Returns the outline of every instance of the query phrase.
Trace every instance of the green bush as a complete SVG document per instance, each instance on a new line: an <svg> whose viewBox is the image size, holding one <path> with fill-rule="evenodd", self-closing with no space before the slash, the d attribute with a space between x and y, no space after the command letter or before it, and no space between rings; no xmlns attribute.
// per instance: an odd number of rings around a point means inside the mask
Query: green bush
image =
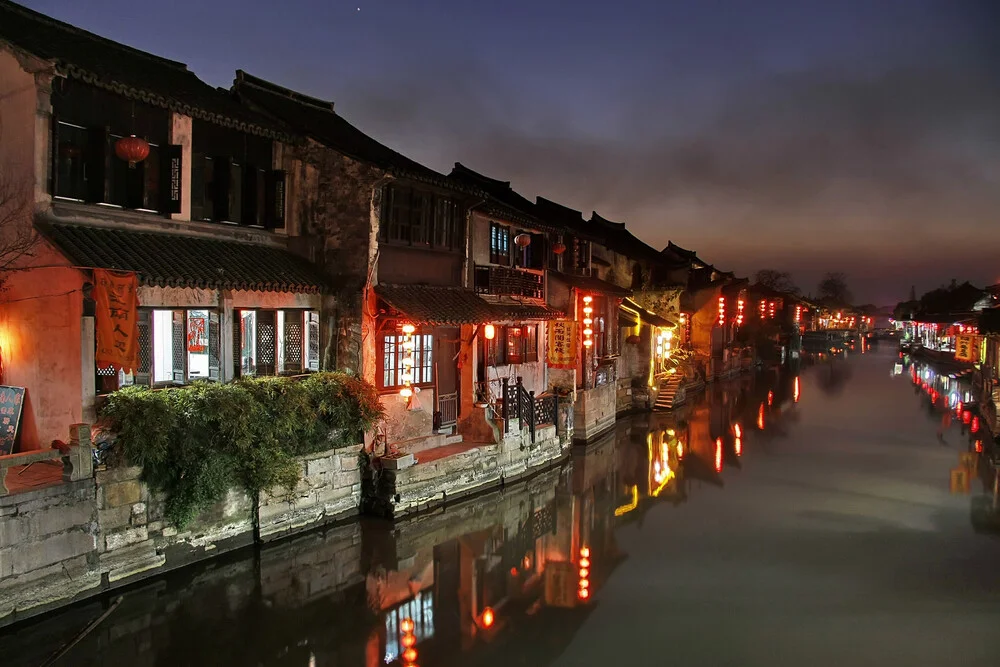
<svg viewBox="0 0 1000 667"><path fill-rule="evenodd" d="M364 433L370 431L384 416L375 388L362 380L342 373L315 373L303 379L281 378L249 378L226 384L200 382L184 387L155 390L143 387L127 387L110 395L101 413L102 425L115 434L117 460L142 467L143 480L154 490L166 495L165 516L178 526L184 526L201 511L224 498L229 489L241 488L254 498L258 493L280 486L291 491L300 479L300 466L294 457L360 442Z"/></svg>

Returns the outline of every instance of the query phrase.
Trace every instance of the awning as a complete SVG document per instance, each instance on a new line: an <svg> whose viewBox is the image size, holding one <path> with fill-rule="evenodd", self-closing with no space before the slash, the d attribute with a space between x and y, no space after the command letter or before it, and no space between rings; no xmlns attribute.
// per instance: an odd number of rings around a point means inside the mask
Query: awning
<svg viewBox="0 0 1000 667"><path fill-rule="evenodd" d="M639 322L638 316L636 314L621 308L620 307L618 315L619 327L633 327L638 326Z"/></svg>
<svg viewBox="0 0 1000 667"><path fill-rule="evenodd" d="M677 324L670 320L648 310L641 306L630 298L625 298L622 303L620 308L619 319L621 323L623 316L633 320L632 324L623 326L636 326L639 322L634 320L640 319L644 323L663 328L676 328ZM639 313L638 319L632 310Z"/></svg>
<svg viewBox="0 0 1000 667"><path fill-rule="evenodd" d="M411 322L422 324L453 325L486 323L499 319L495 306L488 303L471 290L458 287L448 287L417 285L399 285L383 284L375 287L376 294L389 306Z"/></svg>
<svg viewBox="0 0 1000 667"><path fill-rule="evenodd" d="M551 275L573 287L585 292L589 292L620 297L631 295L632 290L624 288L612 283L594 277L586 276L579 276L560 273L552 273Z"/></svg>
<svg viewBox="0 0 1000 667"><path fill-rule="evenodd" d="M42 233L76 266L137 272L141 284L153 286L293 292L321 292L330 282L319 269L309 262L283 248L235 241L124 229L45 222L38 225Z"/></svg>

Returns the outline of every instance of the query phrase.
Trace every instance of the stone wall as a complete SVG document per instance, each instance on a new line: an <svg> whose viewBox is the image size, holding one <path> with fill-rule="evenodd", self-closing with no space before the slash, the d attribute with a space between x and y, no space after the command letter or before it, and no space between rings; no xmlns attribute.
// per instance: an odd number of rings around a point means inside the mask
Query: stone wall
<svg viewBox="0 0 1000 667"><path fill-rule="evenodd" d="M97 472L95 478L50 487L37 491L0 497L0 625L86 595L123 585L254 543L256 523L259 529L255 538L266 543L302 530L357 515L361 493L359 445L301 457L302 479L291 495L280 491L262 495L256 503L242 491L235 489L181 530L164 519L164 500L141 483L139 467L121 467Z"/></svg>
<svg viewBox="0 0 1000 667"><path fill-rule="evenodd" d="M362 510L369 514L395 519L443 505L447 502L530 476L552 465L568 454L569 438L557 434L555 426L542 427L536 431L534 443L527 428L520 430L518 420L511 420L511 431L497 444L482 443L472 444L460 451L441 458L420 462L418 453L416 464L399 470L383 469L378 463L363 470L363 487Z"/></svg>
<svg viewBox="0 0 1000 667"><path fill-rule="evenodd" d="M41 611L57 602L67 600L100 584L100 575L96 567L98 559L97 516L94 502L95 482L88 479L45 488L36 491L0 497L0 625L4 625L18 615Z"/></svg>
<svg viewBox="0 0 1000 667"><path fill-rule="evenodd" d="M613 427L616 419L617 393L617 385L613 383L587 390L577 390L577 398L574 410L574 424L573 439L577 441L586 442L602 434Z"/></svg>
<svg viewBox="0 0 1000 667"><path fill-rule="evenodd" d="M350 446L307 456L301 458L301 481L290 495L281 490L271 494L262 494L258 508L259 536L262 541L271 541L316 525L357 515L361 497L361 478L359 458L359 446Z"/></svg>

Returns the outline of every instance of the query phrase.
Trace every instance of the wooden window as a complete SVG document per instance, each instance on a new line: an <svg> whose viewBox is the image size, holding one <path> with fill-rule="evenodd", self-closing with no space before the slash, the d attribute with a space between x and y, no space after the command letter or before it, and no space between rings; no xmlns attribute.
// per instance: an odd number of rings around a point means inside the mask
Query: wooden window
<svg viewBox="0 0 1000 667"><path fill-rule="evenodd" d="M380 364L378 375L381 389L397 389L403 386L402 376L403 372L402 360L405 355L403 348L403 335L394 332L381 335L381 347L382 353L379 358ZM433 336L419 331L412 336L415 344L414 353L414 363L412 385L417 386L429 386L433 384L434 376Z"/></svg>
<svg viewBox="0 0 1000 667"><path fill-rule="evenodd" d="M486 365L491 366L502 366L507 364L506 326L495 326L494 338L490 340L483 339L483 352Z"/></svg>
<svg viewBox="0 0 1000 667"><path fill-rule="evenodd" d="M380 240L387 243L417 246L427 246L445 250L461 250L464 236L458 204L450 198L415 188L399 185L390 185L385 188L383 195Z"/></svg>
<svg viewBox="0 0 1000 667"><path fill-rule="evenodd" d="M524 348L523 357L525 362L538 362L538 325L524 325Z"/></svg>
<svg viewBox="0 0 1000 667"><path fill-rule="evenodd" d="M506 339L507 363L511 365L515 365L523 363L524 345L523 334L523 327L519 326L505 327Z"/></svg>
<svg viewBox="0 0 1000 667"><path fill-rule="evenodd" d="M234 368L237 376L293 375L319 370L319 315L317 311L287 310L240 309L234 312Z"/></svg>
<svg viewBox="0 0 1000 667"><path fill-rule="evenodd" d="M490 226L490 263L508 266L510 263L511 256L510 249L510 228L491 221Z"/></svg>

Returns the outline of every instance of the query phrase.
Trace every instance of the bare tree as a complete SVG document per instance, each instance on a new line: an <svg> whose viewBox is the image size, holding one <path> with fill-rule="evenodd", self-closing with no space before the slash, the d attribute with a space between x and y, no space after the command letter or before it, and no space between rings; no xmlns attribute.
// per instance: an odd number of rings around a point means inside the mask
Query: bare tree
<svg viewBox="0 0 1000 667"><path fill-rule="evenodd" d="M852 295L847 285L846 275L841 272L827 272L818 285L818 290L820 298L846 305L851 303Z"/></svg>
<svg viewBox="0 0 1000 667"><path fill-rule="evenodd" d="M763 269L756 272L754 279L755 283L773 290L793 294L799 294L800 290L795 284L789 272L769 269Z"/></svg>
<svg viewBox="0 0 1000 667"><path fill-rule="evenodd" d="M39 237L31 219L32 207L32 188L27 180L12 177L9 169L0 169L0 290L3 289L10 272L18 264L21 259L32 254L39 241Z"/></svg>

